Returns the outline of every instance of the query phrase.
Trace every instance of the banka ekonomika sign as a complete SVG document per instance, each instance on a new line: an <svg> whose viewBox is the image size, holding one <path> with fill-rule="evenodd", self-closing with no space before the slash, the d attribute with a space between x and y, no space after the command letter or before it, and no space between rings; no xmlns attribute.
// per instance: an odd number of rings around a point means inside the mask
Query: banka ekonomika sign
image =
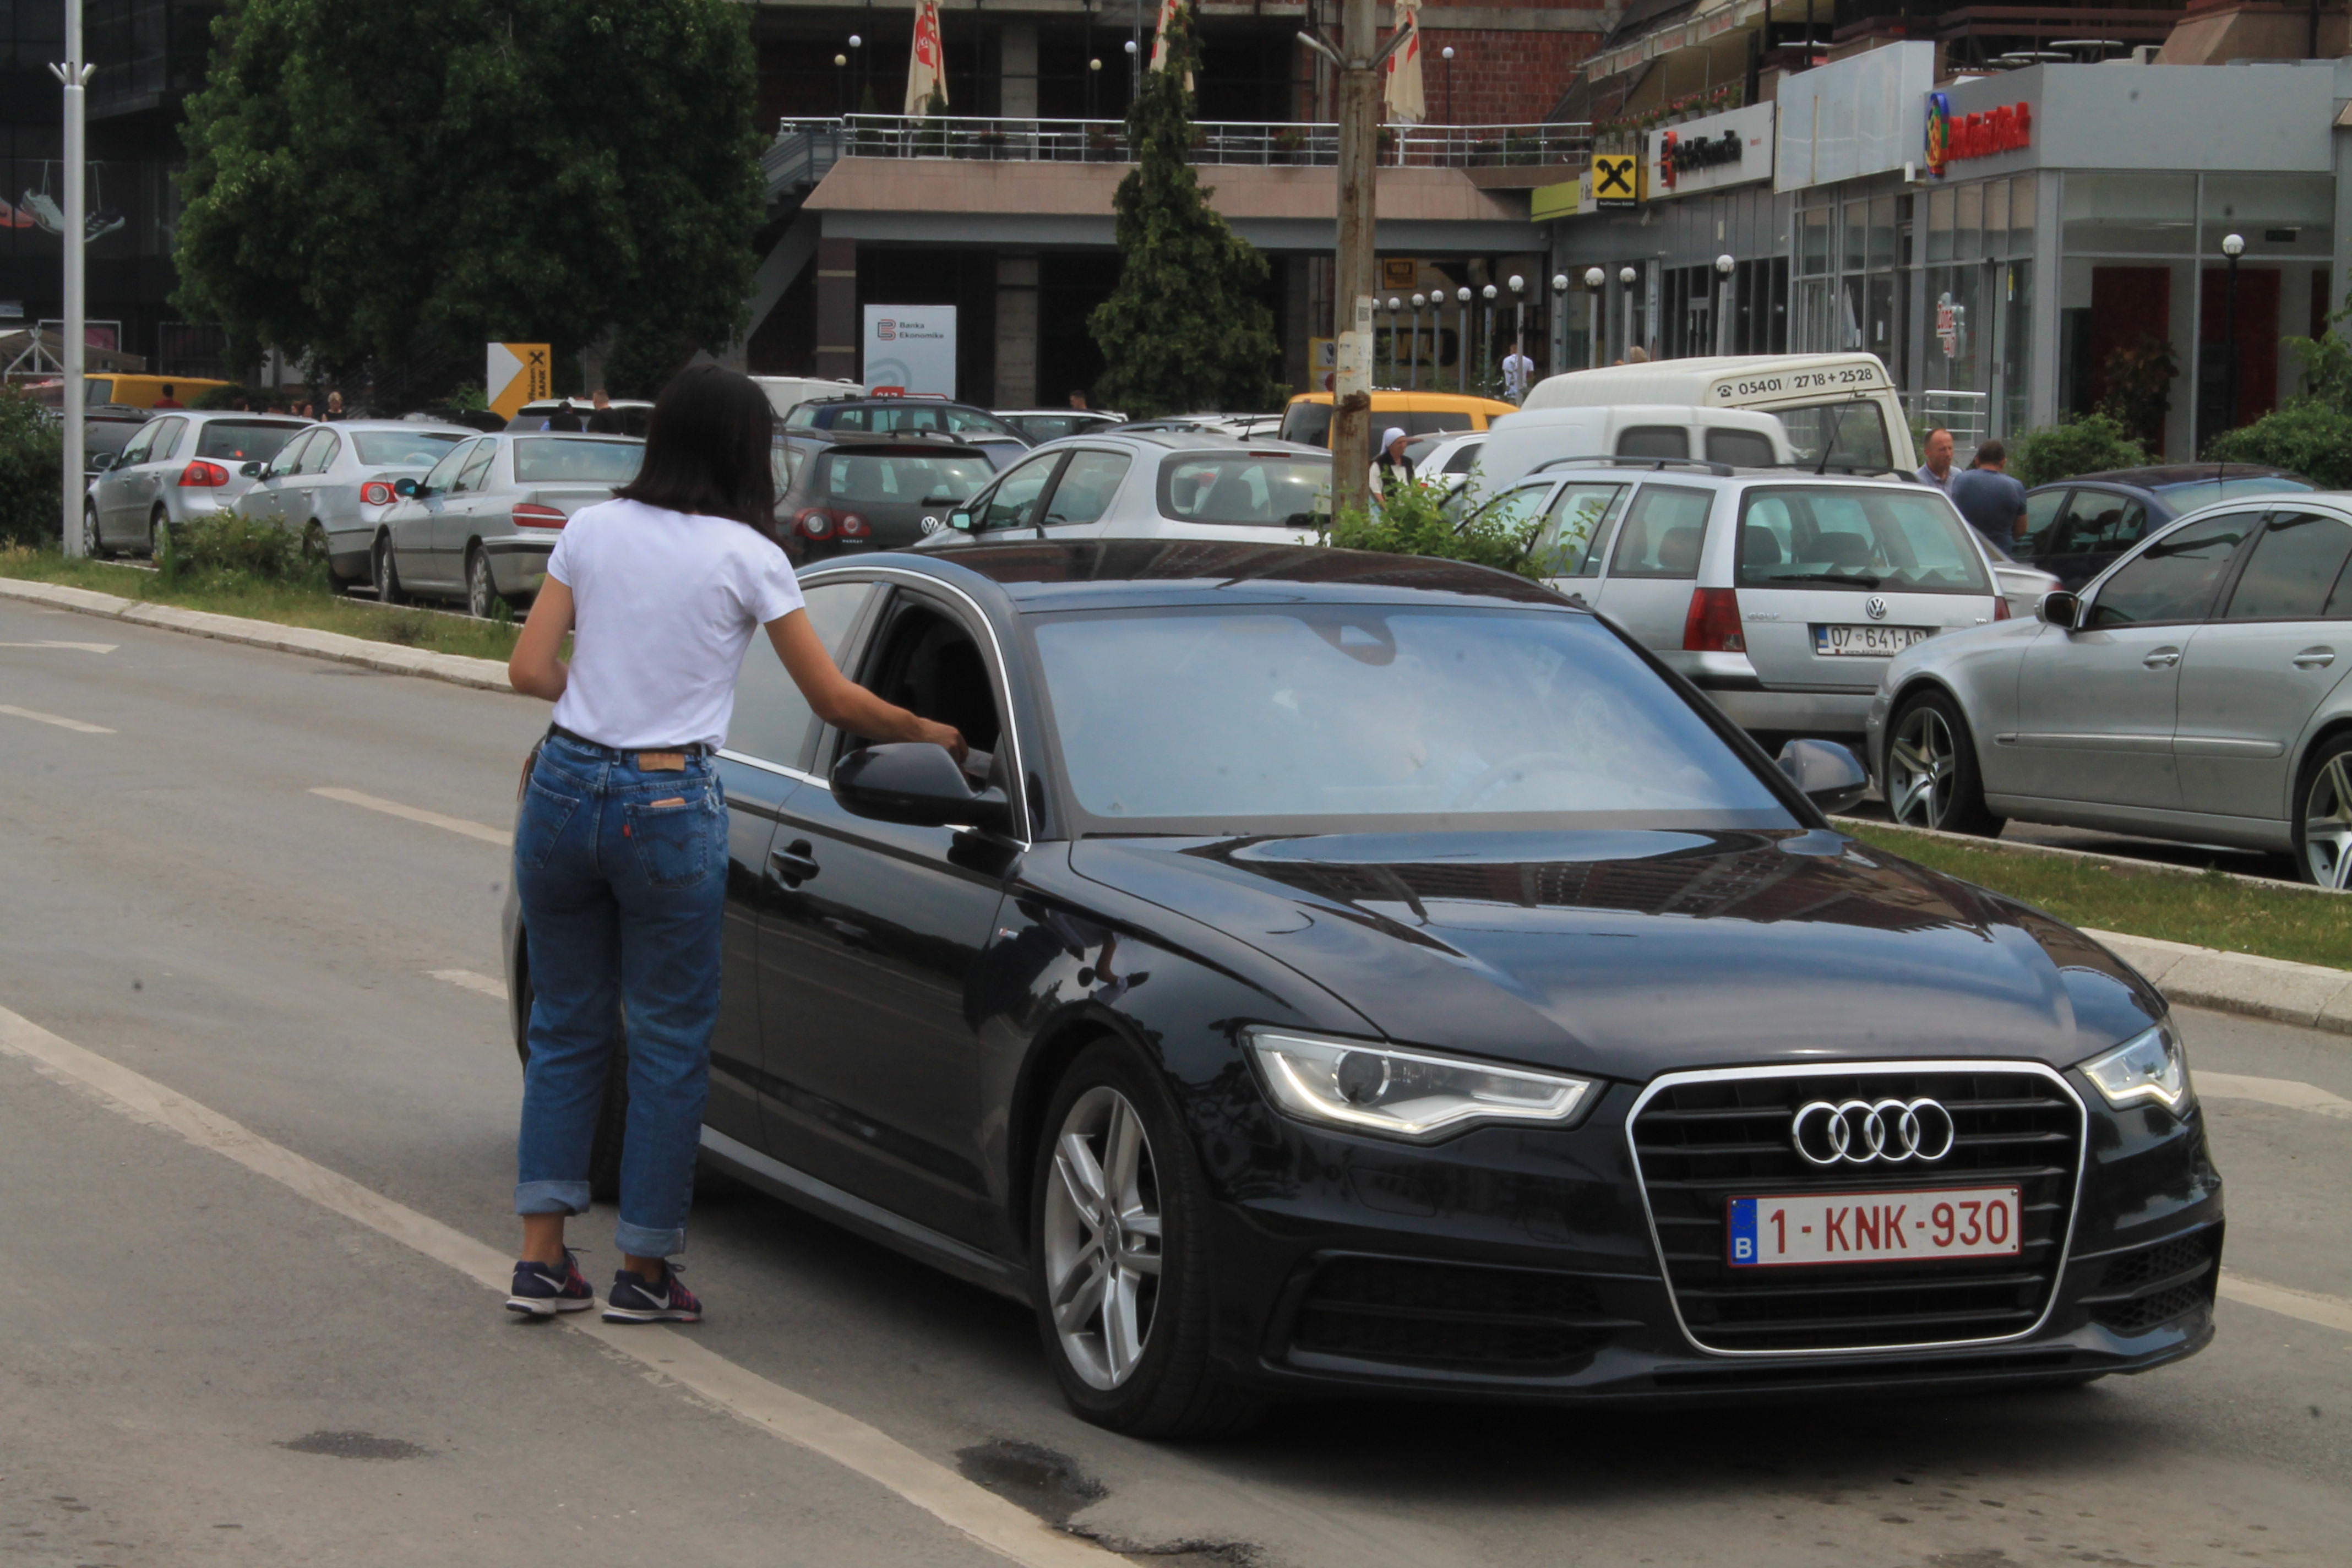
<svg viewBox="0 0 2352 1568"><path fill-rule="evenodd" d="M2025 101L1955 117L1946 92L1928 93L1924 155L1930 176L1941 178L1948 164L2021 150L2032 144L2032 107Z"/></svg>
<svg viewBox="0 0 2352 1568"><path fill-rule="evenodd" d="M1650 198L1683 195L1772 177L1774 104L1768 102L1721 112L1647 133L1645 149Z"/></svg>

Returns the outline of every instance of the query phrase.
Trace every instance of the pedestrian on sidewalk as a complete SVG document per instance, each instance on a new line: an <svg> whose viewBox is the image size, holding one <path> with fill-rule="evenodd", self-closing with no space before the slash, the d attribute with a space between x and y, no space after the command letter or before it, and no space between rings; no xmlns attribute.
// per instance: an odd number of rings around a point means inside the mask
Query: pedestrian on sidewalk
<svg viewBox="0 0 2352 1568"><path fill-rule="evenodd" d="M1949 494L1952 489L1955 439L1948 428L1938 427L1928 432L1926 442L1926 462L1915 476L1921 482L1931 485Z"/></svg>
<svg viewBox="0 0 2352 1568"><path fill-rule="evenodd" d="M2028 527L2026 492L2023 483L2003 472L2006 457L2004 446L1998 439L1988 439L1978 447L1972 467L1953 476L1949 487L1950 499L1963 516L1978 531L2005 552L2012 552Z"/></svg>
<svg viewBox="0 0 2352 1568"><path fill-rule="evenodd" d="M1406 455L1407 433L1402 427L1389 427L1382 433L1381 448L1371 467L1369 484L1373 494L1385 497L1391 484L1410 484L1414 477L1412 466Z"/></svg>
<svg viewBox="0 0 2352 1568"><path fill-rule="evenodd" d="M1516 405L1524 401L1536 367L1534 362L1524 354L1522 343L1515 342L1511 353L1501 362L1506 397Z"/></svg>
<svg viewBox="0 0 2352 1568"><path fill-rule="evenodd" d="M963 762L967 748L958 731L886 702L844 678L809 622L793 570L773 536L772 410L761 388L744 375L706 365L673 379L654 408L639 474L611 500L576 512L561 534L509 667L515 690L555 701L551 725L527 762L514 838L514 868L533 987L514 1202L524 1233L508 1308L537 1316L587 1309L595 1302L565 1243L565 1218L589 1209L591 1151L607 1072L625 1010L627 1102L615 1242L622 1257L604 1314L609 1322L699 1321L702 1308L668 1261L683 1248L721 982L721 928L729 863L727 809L711 755L728 733L737 674L753 633L761 629L817 716L867 739L939 743ZM567 632L575 641L568 665L558 655Z"/></svg>

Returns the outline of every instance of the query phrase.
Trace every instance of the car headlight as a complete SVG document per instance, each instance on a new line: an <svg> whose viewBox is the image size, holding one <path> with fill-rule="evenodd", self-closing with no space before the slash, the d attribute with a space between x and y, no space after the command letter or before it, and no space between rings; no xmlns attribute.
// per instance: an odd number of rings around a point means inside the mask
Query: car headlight
<svg viewBox="0 0 2352 1568"><path fill-rule="evenodd" d="M1450 1058L1356 1040L1315 1037L1266 1029L1251 1029L1244 1037L1279 1107L1298 1119L1404 1140L1431 1141L1476 1123L1511 1121L1570 1124L1580 1117L1596 1087L1593 1080Z"/></svg>
<svg viewBox="0 0 2352 1568"><path fill-rule="evenodd" d="M2194 1090L2183 1046L2168 1024L2164 1023L2084 1063L2081 1069L2113 1107L2121 1108L2151 1100L2180 1113L2194 1104Z"/></svg>

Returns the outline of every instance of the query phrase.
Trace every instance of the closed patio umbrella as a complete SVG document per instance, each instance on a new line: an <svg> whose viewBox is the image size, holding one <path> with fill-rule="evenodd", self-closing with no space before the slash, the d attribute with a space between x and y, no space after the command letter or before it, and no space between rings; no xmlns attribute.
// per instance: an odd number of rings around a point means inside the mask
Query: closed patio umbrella
<svg viewBox="0 0 2352 1568"><path fill-rule="evenodd" d="M909 118L928 115L934 95L943 105L949 99L944 60L944 46L937 0L919 0L916 13L906 98L902 113Z"/></svg>

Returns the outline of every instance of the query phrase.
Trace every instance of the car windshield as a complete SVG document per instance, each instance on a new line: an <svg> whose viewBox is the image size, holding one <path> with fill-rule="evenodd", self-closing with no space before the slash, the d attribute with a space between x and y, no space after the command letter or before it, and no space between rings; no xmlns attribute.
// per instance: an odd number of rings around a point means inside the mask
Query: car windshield
<svg viewBox="0 0 2352 1568"><path fill-rule="evenodd" d="M1288 605L1067 613L1032 622L1048 699L1052 736L1071 794L1091 834L1372 831L1410 828L1749 828L1795 826L1779 799L1699 715L1602 623L1561 611Z"/></svg>
<svg viewBox="0 0 2352 1568"><path fill-rule="evenodd" d="M1738 585L1745 587L1816 587L1922 593L1989 594L1986 570L1966 524L1946 498L1919 486L1903 489L1851 485L1751 488L1743 498L1738 536Z"/></svg>
<svg viewBox="0 0 2352 1568"><path fill-rule="evenodd" d="M1239 452L1171 458L1161 463L1158 479L1159 508L1163 516L1183 521L1213 524L1310 527L1329 507L1330 464L1328 458Z"/></svg>
<svg viewBox="0 0 2352 1568"><path fill-rule="evenodd" d="M407 466L429 468L457 443L468 438L464 433L448 432L362 431L352 433L360 462L367 466Z"/></svg>
<svg viewBox="0 0 2352 1568"><path fill-rule="evenodd" d="M944 454L876 454L828 451L818 456L819 470L812 482L814 494L840 502L919 505L934 499L943 503L966 500L992 478L995 470L984 457Z"/></svg>
<svg viewBox="0 0 2352 1568"><path fill-rule="evenodd" d="M275 423L215 420L203 423L194 457L236 460L265 460L272 458L307 426L298 422Z"/></svg>
<svg viewBox="0 0 2352 1568"><path fill-rule="evenodd" d="M2179 514L2219 501L2266 495L2311 492L2319 488L2310 481L2286 475L2271 475L2214 479L2200 479L2152 487L2152 492L2162 499L2173 513Z"/></svg>
<svg viewBox="0 0 2352 1568"><path fill-rule="evenodd" d="M1825 443L1829 444L1828 467L1885 470L1893 468L1892 451L1884 418L1876 404L1866 400L1851 400L1806 406L1769 408L1783 424L1795 459L1801 465L1821 465Z"/></svg>
<svg viewBox="0 0 2352 1568"><path fill-rule="evenodd" d="M516 482L526 485L558 482L575 482L618 485L635 478L645 449L639 442L547 438L525 438L514 442Z"/></svg>

